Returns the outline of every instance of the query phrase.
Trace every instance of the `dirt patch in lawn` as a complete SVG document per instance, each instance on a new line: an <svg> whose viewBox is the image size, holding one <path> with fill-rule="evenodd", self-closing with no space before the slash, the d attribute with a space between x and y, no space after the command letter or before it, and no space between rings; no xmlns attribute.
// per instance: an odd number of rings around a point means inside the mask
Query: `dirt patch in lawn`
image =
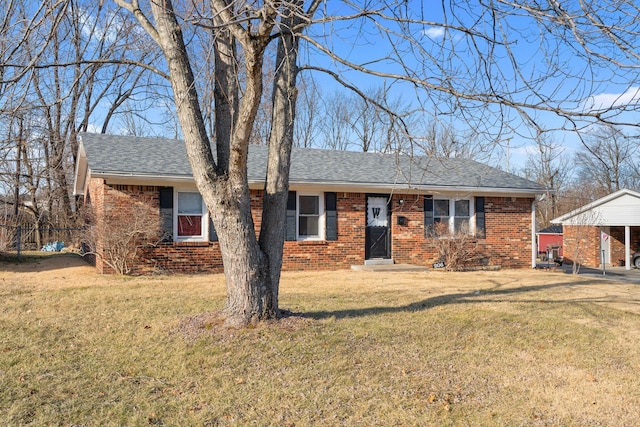
<svg viewBox="0 0 640 427"><path fill-rule="evenodd" d="M79 255L74 253L53 253L31 252L23 252L19 258L14 254L0 254L0 277L4 279L23 280L35 285L43 285L50 284L50 281L56 279L63 279L83 280L90 278L94 280L99 277L94 267L89 264L86 259Z"/></svg>

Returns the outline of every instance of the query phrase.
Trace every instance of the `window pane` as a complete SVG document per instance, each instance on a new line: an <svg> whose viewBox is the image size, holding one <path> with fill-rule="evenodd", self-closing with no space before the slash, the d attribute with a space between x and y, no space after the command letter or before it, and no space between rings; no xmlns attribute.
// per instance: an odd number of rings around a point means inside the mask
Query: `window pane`
<svg viewBox="0 0 640 427"><path fill-rule="evenodd" d="M456 217L454 220L455 231L458 232L465 233L465 234L469 232L469 219L467 218L462 218Z"/></svg>
<svg viewBox="0 0 640 427"><path fill-rule="evenodd" d="M434 216L438 217L442 217L449 216L449 201L447 200L435 200L434 203Z"/></svg>
<svg viewBox="0 0 640 427"><path fill-rule="evenodd" d="M189 215L178 215L178 236L201 236L202 232L201 224L202 218L201 216Z"/></svg>
<svg viewBox="0 0 640 427"><path fill-rule="evenodd" d="M202 199L200 194L196 192L178 192L178 214L202 214Z"/></svg>
<svg viewBox="0 0 640 427"><path fill-rule="evenodd" d="M305 237L306 236L319 236L318 227L318 216L300 216L299 219L299 236Z"/></svg>
<svg viewBox="0 0 640 427"><path fill-rule="evenodd" d="M455 201L455 216L458 217L469 217L470 215L469 200L457 200L459 201Z"/></svg>
<svg viewBox="0 0 640 427"><path fill-rule="evenodd" d="M299 196L299 213L302 215L319 215L319 196Z"/></svg>

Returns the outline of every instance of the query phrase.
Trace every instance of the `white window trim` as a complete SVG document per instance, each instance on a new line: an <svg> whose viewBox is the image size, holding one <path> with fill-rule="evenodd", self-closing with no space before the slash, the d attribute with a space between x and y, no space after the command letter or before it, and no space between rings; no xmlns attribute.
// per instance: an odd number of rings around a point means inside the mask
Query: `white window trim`
<svg viewBox="0 0 640 427"><path fill-rule="evenodd" d="M209 214L203 199L202 202L202 213L201 236L178 236L178 213L179 212L178 205L179 201L178 197L178 193L187 192L194 192L199 193L197 189L193 188L174 188L174 197L173 220L173 233L175 242L201 242L208 241L209 235Z"/></svg>
<svg viewBox="0 0 640 427"><path fill-rule="evenodd" d="M434 223L435 221L435 200L447 200L449 203L449 214L448 227L449 233L453 234L455 231L455 202L458 201L465 200L469 201L469 234L474 235L475 237L476 231L475 200L475 197L434 197Z"/></svg>
<svg viewBox="0 0 640 427"><path fill-rule="evenodd" d="M304 192L296 191L296 239L299 241L322 241L326 239L326 224L324 192ZM319 212L318 225L318 231L320 233L316 236L300 236L299 231L300 207L300 196L314 196L318 197L319 203L318 208Z"/></svg>

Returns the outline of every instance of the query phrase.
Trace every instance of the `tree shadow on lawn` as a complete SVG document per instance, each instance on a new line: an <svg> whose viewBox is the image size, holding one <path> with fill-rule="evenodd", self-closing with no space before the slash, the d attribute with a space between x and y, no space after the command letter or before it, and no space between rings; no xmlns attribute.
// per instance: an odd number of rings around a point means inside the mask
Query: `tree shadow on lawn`
<svg viewBox="0 0 640 427"><path fill-rule="evenodd" d="M332 318L341 319L402 312L417 312L451 304L471 304L508 302L515 303L520 302L543 303L604 303L623 302L615 295L605 294L589 297L571 298L571 293L567 293L568 298L548 299L514 299L505 297L521 294L544 291L551 289L564 287L569 288L576 288L593 285L602 285L605 281L594 279L575 282L565 282L549 284L524 286L505 289L501 289L501 284L496 284L496 288L477 290L466 292L441 295L405 305L393 307L374 307L328 311L312 311L304 312L302 316L318 320ZM625 299L623 303L640 306L640 299L633 300Z"/></svg>
<svg viewBox="0 0 640 427"><path fill-rule="evenodd" d="M29 251L23 253L19 256L14 253L0 253L0 271L27 273L35 273L91 265L88 259L74 252L49 252Z"/></svg>

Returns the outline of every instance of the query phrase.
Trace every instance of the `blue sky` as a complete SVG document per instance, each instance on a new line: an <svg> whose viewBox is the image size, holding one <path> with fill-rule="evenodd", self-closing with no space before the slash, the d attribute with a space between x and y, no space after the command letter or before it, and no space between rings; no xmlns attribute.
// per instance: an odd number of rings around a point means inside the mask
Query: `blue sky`
<svg viewBox="0 0 640 427"><path fill-rule="evenodd" d="M575 56L574 45L541 40L536 27L525 16L499 21L503 26L495 26L491 18L474 2L467 8L461 8L465 3L446 4L427 1L408 1L404 9L383 11L388 14L402 12L415 19L427 21L421 24L413 23L402 28L396 23L387 21L383 24L393 33L386 33L371 18L360 21L335 21L311 28L310 35L341 57L372 70L410 75L425 82L454 88L464 93L485 93L492 87L508 95L515 101L535 102L533 94L525 89L523 79L516 79L504 44L490 45L477 36L473 41L462 31L444 28L445 18L448 25L462 27L481 33L496 28L504 33L495 36L509 41L509 47L523 74L533 80L545 75L545 48L557 54L559 67L550 78L536 83L541 94L559 99L572 98L561 106L570 111L579 111L585 107L602 108L635 104L640 96L634 75L621 73L614 66L590 68L579 56ZM535 133L516 110L487 104L468 102L464 110L453 98L415 84L376 77L347 69L324 55L310 50L301 53L300 63L321 66L340 73L341 77L363 90L385 85L391 88L392 97L399 97L408 104L424 108L424 114L452 125L462 132L468 126L498 139L501 144L496 150L496 162L506 162L508 141L509 162L512 170L523 166L528 153L535 147L531 138ZM553 138L570 156L580 145L576 132L553 132ZM538 123L549 129L566 127L567 121L552 113L529 111ZM331 78L315 73L316 80L326 95L342 87ZM332 15L353 13L354 9L344 2L328 2L326 7L340 7ZM631 122L640 122L637 112L631 111L622 115ZM492 78L482 80L480 72L487 72ZM408 33L414 43L402 39ZM482 67L481 59L492 58ZM582 122L582 131L587 132L589 128ZM465 113L474 116L465 121ZM475 49L484 56L480 59ZM496 49L489 55L490 48Z"/></svg>
<svg viewBox="0 0 640 427"><path fill-rule="evenodd" d="M491 15L482 12L479 6L456 10L455 17L451 10L447 9L447 22L451 25L458 25L480 32L496 28L504 33L495 36L510 43L492 45L483 42L481 37L474 38L475 45L471 45L464 32L443 28L444 15L439 3L413 1L410 5L413 16L434 22L430 24L406 26L417 44L402 43L392 44L371 21L360 24L338 22L322 28L323 40L326 45L343 57L374 70L402 73L398 58L419 78L445 86L451 81L458 90L481 93L493 85L516 102L543 103L532 91L526 90L526 85L532 82L543 98L548 96L561 101L555 104L570 113L588 110L604 110L610 107L635 106L640 98L639 83L635 72L628 72L609 63L587 62L579 45L569 37L565 42L543 32L546 38L541 40L539 31L528 17L506 18L494 26ZM499 121L487 113L499 110L497 106L487 106L484 112L477 112L475 126L483 127L499 137L503 144L503 157L507 155L505 141L509 141L510 163L515 167L523 165L529 152L535 148L531 139L535 132L515 109L501 110L500 115L511 129L506 130ZM462 113L449 106L446 97L434 96L433 92L417 89L412 84L392 84L399 96L416 104L423 103L426 114L433 113L436 119L448 121L460 128L470 125L462 119ZM532 118L545 129L570 129L573 125L554 113L527 109ZM553 140L564 148L567 155L572 155L580 146L578 133L566 130L553 132ZM384 85L386 80L351 71L341 75L361 88ZM322 55L305 58L311 63L318 63L338 70L342 68ZM617 60L630 62L610 45L603 44L598 53L611 54ZM621 119L634 123L640 122L635 110L620 114ZM325 88L340 86L328 78L318 77ZM588 120L577 123L581 133L589 132ZM547 66L549 58L553 58L555 68L549 74ZM493 78L482 80L478 71L486 71ZM556 25L552 30L561 34L564 28ZM518 65L517 71L511 64L509 53ZM487 60L486 68L478 68L481 60ZM395 60L383 60L390 53L395 56ZM426 10L427 5L439 5ZM484 57L476 55L476 48ZM393 80L386 79L387 86ZM430 56L432 61L424 60Z"/></svg>

